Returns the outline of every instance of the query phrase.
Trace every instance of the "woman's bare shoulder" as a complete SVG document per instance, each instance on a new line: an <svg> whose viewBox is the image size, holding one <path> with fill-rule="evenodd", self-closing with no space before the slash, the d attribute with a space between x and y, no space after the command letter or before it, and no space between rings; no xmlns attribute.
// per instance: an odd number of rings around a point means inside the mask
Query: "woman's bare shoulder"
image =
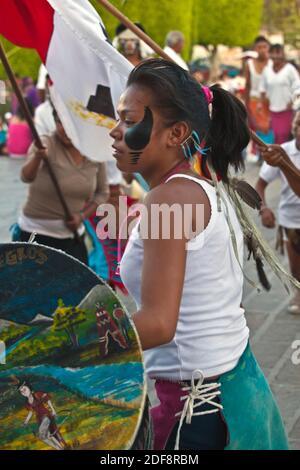
<svg viewBox="0 0 300 470"><path fill-rule="evenodd" d="M144 201L145 205L164 203L171 205L176 203L183 204L207 203L208 199L206 193L201 184L199 184L195 181L181 176L176 176L166 183L158 185L148 193ZM187 174L187 176L192 176L200 181L208 181L194 174Z"/></svg>

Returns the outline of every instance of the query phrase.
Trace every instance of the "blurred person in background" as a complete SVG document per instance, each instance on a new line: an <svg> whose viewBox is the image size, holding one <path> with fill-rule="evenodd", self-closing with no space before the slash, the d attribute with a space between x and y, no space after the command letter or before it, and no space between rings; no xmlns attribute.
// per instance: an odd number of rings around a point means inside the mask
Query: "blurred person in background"
<svg viewBox="0 0 300 470"><path fill-rule="evenodd" d="M268 104L265 100L262 105L260 98L261 92L260 92L263 73L266 67L272 67L272 62L269 55L270 45L269 41L263 36L259 36L255 39L253 48L257 58L249 58L245 66L246 85L245 94L245 102L248 112L250 125L253 130L257 132L260 138L265 142L270 144L274 142L274 138L270 131L270 114Z"/></svg>
<svg viewBox="0 0 300 470"><path fill-rule="evenodd" d="M7 86L8 93L10 105L10 110L13 115L15 115L16 114L19 107L19 102L16 95L13 90L11 85L10 81L8 81ZM22 92L22 80L20 76L16 73L15 76L16 81L18 85Z"/></svg>
<svg viewBox="0 0 300 470"><path fill-rule="evenodd" d="M37 88L32 78L30 77L24 77L22 81L22 88L24 96L27 98L31 105L34 110L35 110L40 103L40 100Z"/></svg>
<svg viewBox="0 0 300 470"><path fill-rule="evenodd" d="M38 92L40 103L43 103L46 98L46 87L47 77L48 73L46 68L44 64L42 63L40 66L38 74L37 84L36 87Z"/></svg>
<svg viewBox="0 0 300 470"><path fill-rule="evenodd" d="M0 156L3 155L8 155L7 148L7 133L8 127L6 123L5 116L3 119L0 115Z"/></svg>
<svg viewBox="0 0 300 470"><path fill-rule="evenodd" d="M279 166L272 166L264 162L260 172L256 188L262 199L263 203L260 212L262 223L266 228L274 228L276 225L276 218L274 213L267 205L265 195L265 191L268 185L279 177L281 181L281 193L278 212L278 218L279 230L277 243L283 253L283 246L286 246L291 272L296 279L300 282L300 197L293 190L289 182L289 176L285 174ZM300 111L295 116L293 123L293 133L295 138L281 146L286 153L293 164L300 170ZM300 314L300 291L296 290L294 297L291 300L288 309L290 313ZM260 149L262 155L268 152L268 149ZM276 146L271 146L268 148L276 150ZM277 163L274 158L272 164ZM300 188L299 181L297 187Z"/></svg>
<svg viewBox="0 0 300 470"><path fill-rule="evenodd" d="M166 37L164 50L172 60L180 66L187 71L189 70L188 66L181 56L181 53L184 47L185 38L182 32L178 31L170 31Z"/></svg>
<svg viewBox="0 0 300 470"><path fill-rule="evenodd" d="M49 90L50 82L50 78L47 73L45 88L45 100L36 108L35 113L34 120L37 131L40 136L52 134L56 129L56 124L53 115L53 106L51 102Z"/></svg>
<svg viewBox="0 0 300 470"><path fill-rule="evenodd" d="M192 75L196 80L199 84L207 86L210 82L210 76L211 70L209 61L207 60L206 60L199 59L194 61L190 64L190 71Z"/></svg>
<svg viewBox="0 0 300 470"><path fill-rule="evenodd" d="M16 75L16 79L23 96L26 98L28 103L30 103L30 106L33 112L40 103L40 99L39 95L38 90L32 78L30 77L25 77L21 78ZM17 114L19 108L19 104L18 99L16 95L12 89L11 94L11 110L13 115Z"/></svg>
<svg viewBox="0 0 300 470"><path fill-rule="evenodd" d="M15 115L11 117L8 127L7 148L8 153L10 157L15 159L22 158L26 158L28 150L33 140L31 131L29 126L25 118L22 108L19 106ZM25 98L27 105L31 115L33 116L34 112L33 108L28 98Z"/></svg>
<svg viewBox="0 0 300 470"><path fill-rule="evenodd" d="M127 28L124 24L120 23L116 29L116 35L113 41L113 45L125 58L135 66L139 64L142 60L147 58L154 54L154 51L143 41L133 32ZM139 23L135 23L135 25L144 32L145 32L143 25Z"/></svg>
<svg viewBox="0 0 300 470"><path fill-rule="evenodd" d="M260 85L261 99L261 103L259 109L263 109L267 103L271 114L271 125L274 135L276 144L281 144L288 141L291 136L291 129L293 117L293 100L300 95L300 77L295 67L286 61L284 50L284 46L280 44L275 44L270 47L270 57L272 60L272 66L264 68Z"/></svg>
<svg viewBox="0 0 300 470"><path fill-rule="evenodd" d="M220 74L218 79L217 82L223 89L232 93L234 93L234 87L233 89L232 79L229 74L229 70L226 66L222 66Z"/></svg>

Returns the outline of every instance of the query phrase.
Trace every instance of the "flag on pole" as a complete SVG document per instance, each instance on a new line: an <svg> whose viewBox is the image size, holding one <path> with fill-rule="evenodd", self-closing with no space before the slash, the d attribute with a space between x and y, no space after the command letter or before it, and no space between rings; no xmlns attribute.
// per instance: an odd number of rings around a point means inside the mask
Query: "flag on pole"
<svg viewBox="0 0 300 470"><path fill-rule="evenodd" d="M85 156L96 161L107 161L111 159L111 141L108 131L114 126L116 117L116 107L121 94L124 90L129 73L133 67L110 43L103 23L97 12L87 0L1 0L0 33L11 42L19 46L36 49L45 65L53 83L51 90L51 98L67 133L74 145Z"/></svg>

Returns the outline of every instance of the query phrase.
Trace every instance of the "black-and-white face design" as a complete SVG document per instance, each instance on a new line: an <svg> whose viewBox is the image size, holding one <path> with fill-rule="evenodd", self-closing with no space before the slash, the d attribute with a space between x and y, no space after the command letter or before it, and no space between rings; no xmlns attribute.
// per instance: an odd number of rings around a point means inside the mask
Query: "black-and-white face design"
<svg viewBox="0 0 300 470"><path fill-rule="evenodd" d="M130 150L131 160L133 164L137 163L145 147L149 144L153 127L153 113L149 107L145 107L145 110L143 119L128 129L125 134L125 141Z"/></svg>

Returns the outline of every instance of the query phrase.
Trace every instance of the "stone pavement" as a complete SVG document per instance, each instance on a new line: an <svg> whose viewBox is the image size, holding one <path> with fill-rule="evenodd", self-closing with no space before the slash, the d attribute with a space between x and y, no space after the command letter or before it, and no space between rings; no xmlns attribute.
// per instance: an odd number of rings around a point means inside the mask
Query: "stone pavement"
<svg viewBox="0 0 300 470"><path fill-rule="evenodd" d="M300 450L300 365L294 365L291 360L293 352L292 344L296 339L300 339L300 316L293 316L286 312L289 298L284 288L274 275L268 274L272 285L272 290L268 293L263 291L259 294L245 282L243 304L246 310L247 321L251 331L251 344L258 361L266 375L279 404L289 437L291 448ZM19 174L21 162L10 160L6 157L0 157L0 242L8 242L10 238L8 227L15 222L19 211L26 194L26 186L19 181ZM270 206L276 208L279 192L279 184L273 183L267 193ZM246 178L250 182L255 182L259 168L254 164L247 164ZM276 234L274 230L261 229L272 246L274 246ZM246 263L246 273L252 279L256 280L256 275L253 261ZM125 303L130 311L134 310L132 299L126 298ZM150 398L154 403L155 399L152 384L149 384ZM287 268L287 261L285 257L281 257L283 263ZM268 267L266 271L270 273Z"/></svg>

